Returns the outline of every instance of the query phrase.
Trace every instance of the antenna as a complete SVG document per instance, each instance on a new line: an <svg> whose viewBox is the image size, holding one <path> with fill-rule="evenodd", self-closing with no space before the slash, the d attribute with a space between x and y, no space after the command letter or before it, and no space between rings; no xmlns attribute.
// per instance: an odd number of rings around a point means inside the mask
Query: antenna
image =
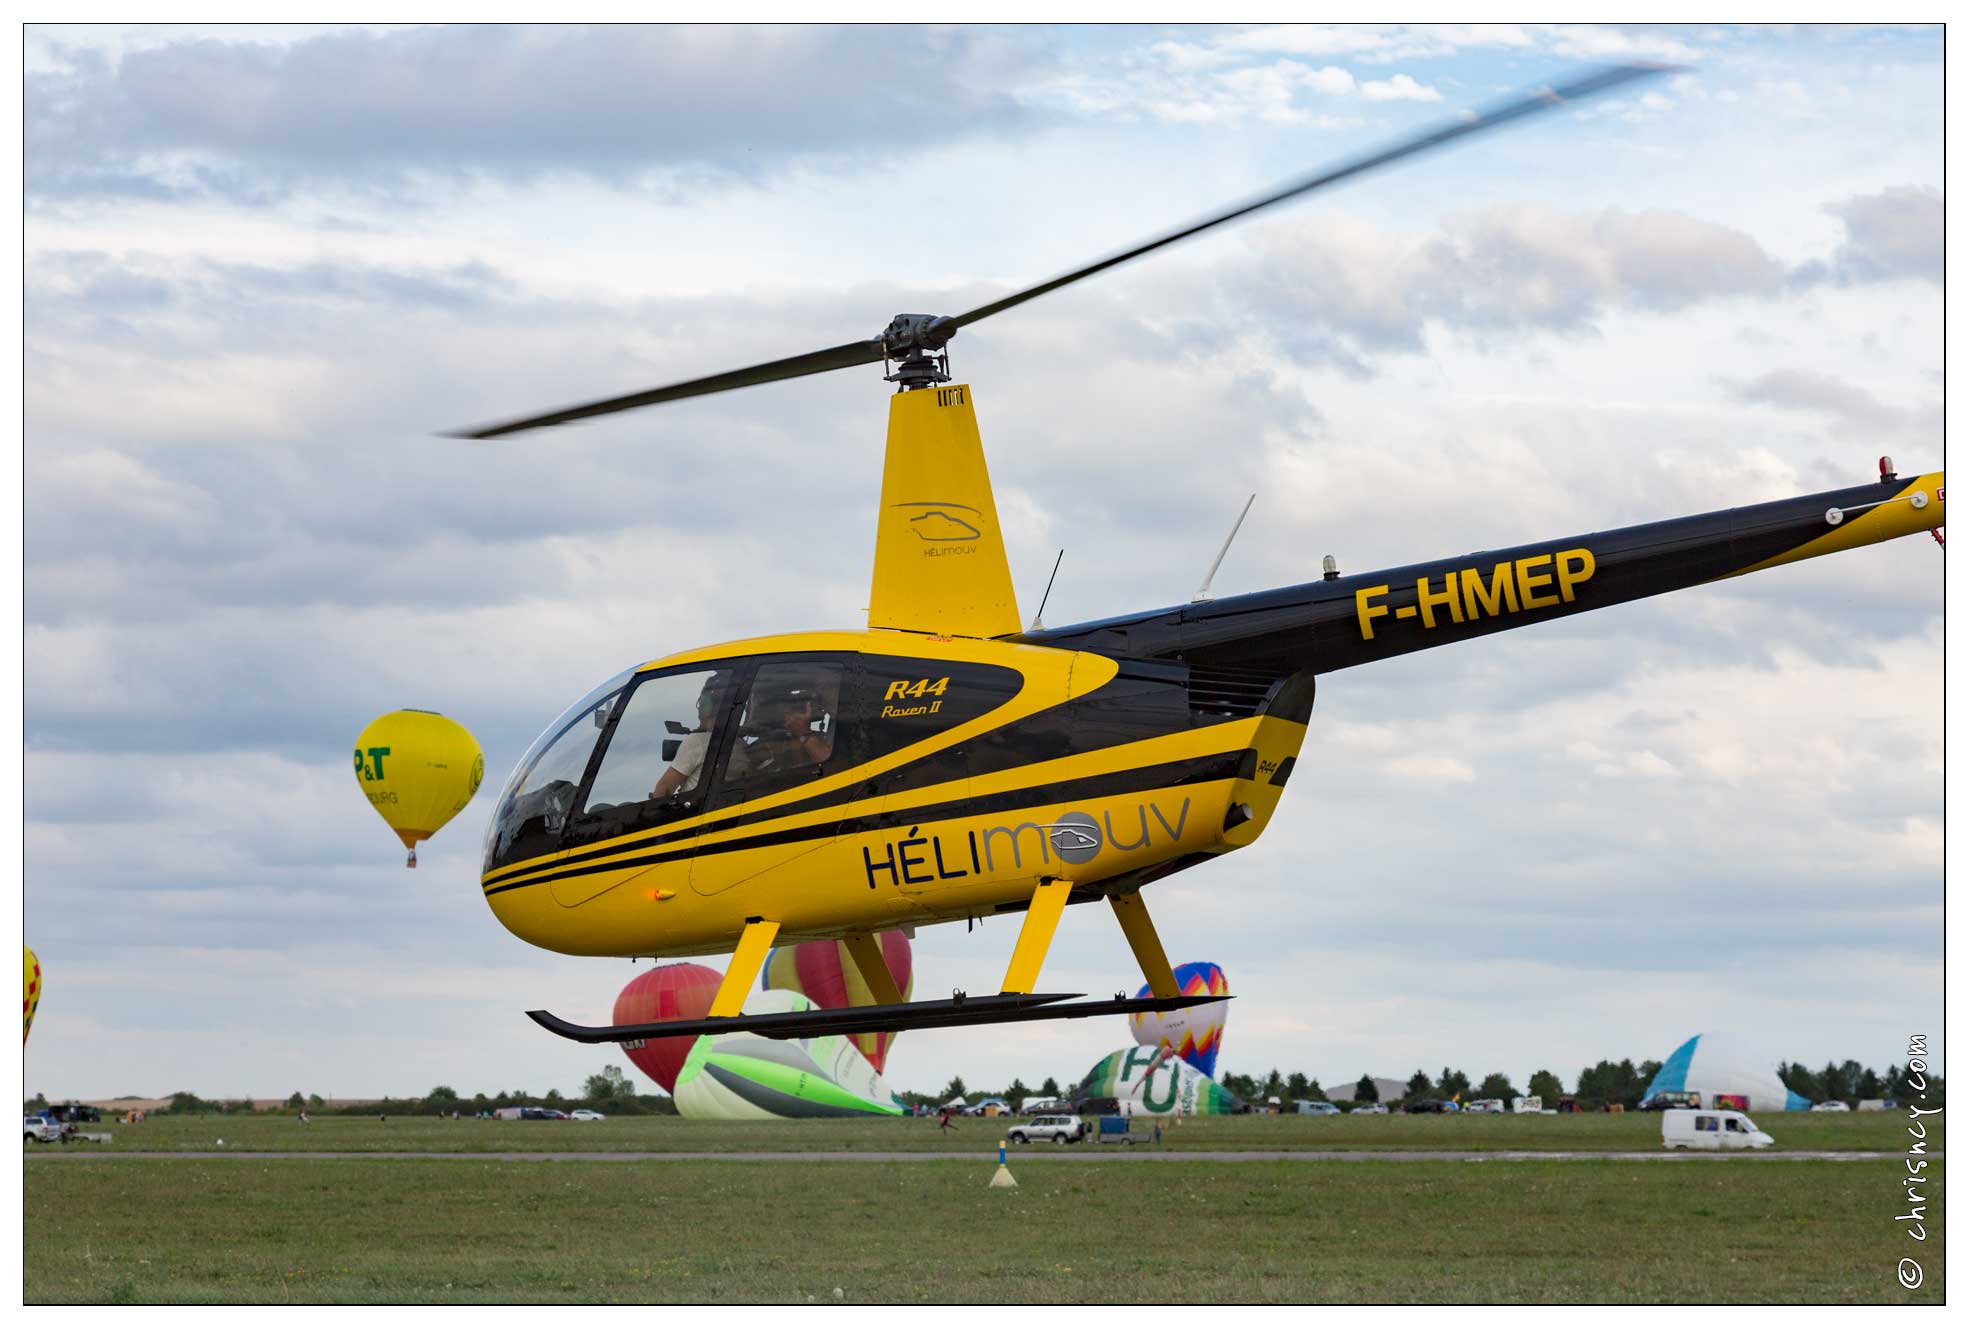
<svg viewBox="0 0 1969 1329"><path fill-rule="evenodd" d="M1201 603L1211 599L1210 586L1231 544L1234 540L1256 496L1254 492L1248 499L1219 552L1208 571L1191 603Z"/></svg>
<svg viewBox="0 0 1969 1329"><path fill-rule="evenodd" d="M1042 620L1043 610L1047 601L1050 597L1050 592L1064 553L1063 547L1056 556L1056 561L1040 603L1028 631L1034 633L1042 631L1044 627Z"/></svg>

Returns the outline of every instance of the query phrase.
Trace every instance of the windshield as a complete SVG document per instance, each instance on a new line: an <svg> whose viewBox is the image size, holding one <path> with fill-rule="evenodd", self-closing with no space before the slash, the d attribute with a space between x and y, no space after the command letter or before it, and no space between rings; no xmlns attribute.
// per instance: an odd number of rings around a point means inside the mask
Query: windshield
<svg viewBox="0 0 1969 1329"><path fill-rule="evenodd" d="M552 851L558 844L558 838L590 756L618 696L636 670L630 668L607 680L562 713L531 745L509 778L488 828L483 859L484 871Z"/></svg>

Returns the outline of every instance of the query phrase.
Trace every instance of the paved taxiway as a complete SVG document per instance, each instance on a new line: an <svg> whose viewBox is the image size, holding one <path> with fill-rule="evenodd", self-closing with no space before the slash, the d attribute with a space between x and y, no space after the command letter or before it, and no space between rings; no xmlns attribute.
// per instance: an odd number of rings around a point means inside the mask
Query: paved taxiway
<svg viewBox="0 0 1969 1329"><path fill-rule="evenodd" d="M1484 1151L1174 1151L1112 1146L1106 1148L1009 1150L1008 1161L1026 1162L1325 1162L1358 1163L1615 1161L1620 1162L1777 1161L1892 1162L1904 1155L1877 1151ZM31 1149L25 1156L53 1159L171 1159L268 1161L371 1160L543 1162L618 1162L711 1161L758 1162L997 1163L996 1149L980 1152L719 1152L715 1151L571 1152L256 1151L234 1150L184 1151L93 1151L86 1146ZM1942 1161L1942 1153L1927 1155L1933 1161Z"/></svg>

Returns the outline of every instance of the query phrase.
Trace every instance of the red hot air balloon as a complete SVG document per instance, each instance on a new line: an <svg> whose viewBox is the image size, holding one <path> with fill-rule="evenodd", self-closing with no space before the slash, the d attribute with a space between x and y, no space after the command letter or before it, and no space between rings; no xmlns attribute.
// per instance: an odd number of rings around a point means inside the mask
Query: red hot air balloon
<svg viewBox="0 0 1969 1329"><path fill-rule="evenodd" d="M762 989L798 991L824 1009L841 1009L878 1004L842 942L814 941L774 949L764 969ZM903 1000L909 1000L912 989L911 947L908 939L900 930L878 934L884 958ZM856 1035L851 1039L879 1074L884 1070L887 1052L895 1034L885 1032Z"/></svg>
<svg viewBox="0 0 1969 1329"><path fill-rule="evenodd" d="M621 991L614 1004L612 1024L632 1024L706 1018L722 977L720 972L698 964L682 963L657 967L638 975ZM623 1048L631 1062L670 1093L696 1039L689 1036L647 1040L640 1048Z"/></svg>

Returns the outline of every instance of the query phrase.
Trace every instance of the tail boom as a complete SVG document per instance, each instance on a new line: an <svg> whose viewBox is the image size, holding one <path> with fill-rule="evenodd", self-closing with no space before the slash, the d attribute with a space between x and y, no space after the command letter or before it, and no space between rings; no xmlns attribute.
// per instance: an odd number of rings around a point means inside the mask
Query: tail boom
<svg viewBox="0 0 1969 1329"><path fill-rule="evenodd" d="M1390 569L1046 631L1021 640L1136 659L1177 658L1198 665L1325 673L1938 528L1944 524L1944 475L1940 471L1772 502Z"/></svg>

